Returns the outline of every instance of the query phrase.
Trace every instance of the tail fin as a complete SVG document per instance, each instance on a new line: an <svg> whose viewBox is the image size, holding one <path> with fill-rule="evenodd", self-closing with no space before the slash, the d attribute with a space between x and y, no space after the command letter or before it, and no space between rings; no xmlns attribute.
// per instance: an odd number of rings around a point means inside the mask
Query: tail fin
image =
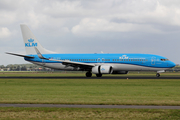
<svg viewBox="0 0 180 120"><path fill-rule="evenodd" d="M47 50L44 48L42 46L31 31L28 27L27 25L23 24L20 25L21 29L23 38L25 46L26 54L28 55L32 54L36 54L36 52L34 48L35 47L37 47L39 51L43 54L55 53L53 52L52 52L48 50Z"/></svg>

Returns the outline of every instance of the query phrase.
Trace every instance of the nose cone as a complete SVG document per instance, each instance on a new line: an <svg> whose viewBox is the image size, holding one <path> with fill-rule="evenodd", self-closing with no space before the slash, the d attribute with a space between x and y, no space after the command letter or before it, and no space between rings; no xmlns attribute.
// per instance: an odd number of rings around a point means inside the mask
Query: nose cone
<svg viewBox="0 0 180 120"><path fill-rule="evenodd" d="M169 67L173 68L174 67L177 65L175 63L170 61L169 63Z"/></svg>

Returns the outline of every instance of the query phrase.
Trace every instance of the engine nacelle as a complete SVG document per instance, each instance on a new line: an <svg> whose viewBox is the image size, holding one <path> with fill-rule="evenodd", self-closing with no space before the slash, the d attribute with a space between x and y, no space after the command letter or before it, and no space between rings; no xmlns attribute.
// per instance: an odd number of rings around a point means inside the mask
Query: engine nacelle
<svg viewBox="0 0 180 120"><path fill-rule="evenodd" d="M92 68L92 73L97 74L110 74L114 71L113 70L112 66L107 66L104 65L100 66L96 66Z"/></svg>
<svg viewBox="0 0 180 120"><path fill-rule="evenodd" d="M112 74L128 74L128 71L113 71Z"/></svg>

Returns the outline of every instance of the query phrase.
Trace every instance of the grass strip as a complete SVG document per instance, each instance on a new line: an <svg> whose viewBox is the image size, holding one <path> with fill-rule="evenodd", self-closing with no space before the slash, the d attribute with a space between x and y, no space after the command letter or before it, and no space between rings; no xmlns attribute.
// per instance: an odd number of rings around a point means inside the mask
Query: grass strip
<svg viewBox="0 0 180 120"><path fill-rule="evenodd" d="M162 79L143 80L133 79L120 79L122 80L114 79L57 79L0 79L0 103L24 103L53 104L92 104L123 105L180 105L180 80Z"/></svg>
<svg viewBox="0 0 180 120"><path fill-rule="evenodd" d="M8 108L0 108L0 117L2 120L5 119L11 119L15 120L24 119L54 119L52 120L61 119L65 120L78 119L90 119L88 120L95 119L99 120L104 119L105 119L112 120L110 119L116 120L114 119L121 120L154 120L156 119L161 120L159 119L168 120L179 120L180 118L180 110L158 110L150 109L152 110L146 109L110 109L90 108L16 108L10 107Z"/></svg>

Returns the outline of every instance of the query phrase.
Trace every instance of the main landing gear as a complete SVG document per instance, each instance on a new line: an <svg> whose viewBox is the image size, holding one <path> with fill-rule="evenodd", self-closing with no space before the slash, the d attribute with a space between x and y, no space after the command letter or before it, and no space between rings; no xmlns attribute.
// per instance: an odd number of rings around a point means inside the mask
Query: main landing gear
<svg viewBox="0 0 180 120"><path fill-rule="evenodd" d="M92 77L92 73L90 72L86 72L86 77ZM96 77L102 77L102 74L96 74Z"/></svg>
<svg viewBox="0 0 180 120"><path fill-rule="evenodd" d="M96 77L102 77L102 74L96 74Z"/></svg>
<svg viewBox="0 0 180 120"><path fill-rule="evenodd" d="M91 77L92 75L92 73L91 72L87 72L86 75L86 77Z"/></svg>
<svg viewBox="0 0 180 120"><path fill-rule="evenodd" d="M156 77L160 77L160 74L158 73L157 72Z"/></svg>

